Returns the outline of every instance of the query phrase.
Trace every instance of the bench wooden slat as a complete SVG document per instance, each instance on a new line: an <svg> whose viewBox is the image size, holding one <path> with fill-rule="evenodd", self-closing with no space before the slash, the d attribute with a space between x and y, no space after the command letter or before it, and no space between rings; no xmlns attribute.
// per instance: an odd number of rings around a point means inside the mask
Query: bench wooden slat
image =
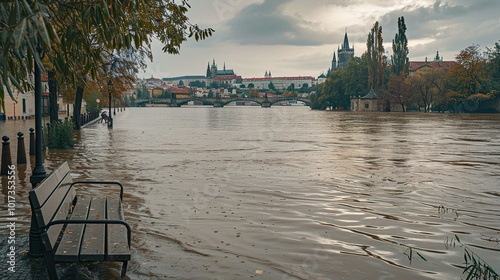
<svg viewBox="0 0 500 280"><path fill-rule="evenodd" d="M105 224L87 224L84 233L80 253L80 261L104 261L105 249ZM92 220L102 220L106 218L106 198L92 198L89 213L87 219Z"/></svg>
<svg viewBox="0 0 500 280"><path fill-rule="evenodd" d="M128 245L127 232L126 227L122 225L112 224L107 224L107 255L106 259L110 261L123 261L130 260L130 249ZM113 197L115 198L107 197L107 216L108 220L123 220L123 211L119 197Z"/></svg>
<svg viewBox="0 0 500 280"><path fill-rule="evenodd" d="M56 220L66 220L76 194L75 189L68 190L72 180L69 175L62 179L61 183L49 198L45 202L40 209L35 210L35 214L40 216L39 222L44 224L40 226L45 226L49 221ZM54 246L62 229L63 225L56 225L49 228L47 233L49 237L52 246Z"/></svg>
<svg viewBox="0 0 500 280"><path fill-rule="evenodd" d="M34 189L29 193L30 199L34 198L32 201L32 206L36 209L41 207L46 201L54 191L59 184L66 176L70 171L68 163L65 162L55 170L46 178Z"/></svg>
<svg viewBox="0 0 500 280"><path fill-rule="evenodd" d="M75 262L79 260L79 255L80 249L82 242L83 232L85 228L85 224L69 224L66 228L63 236L55 253L54 260L60 262ZM89 213L90 205L90 198L85 198L79 197L75 207L74 208L70 220L83 220L87 219Z"/></svg>

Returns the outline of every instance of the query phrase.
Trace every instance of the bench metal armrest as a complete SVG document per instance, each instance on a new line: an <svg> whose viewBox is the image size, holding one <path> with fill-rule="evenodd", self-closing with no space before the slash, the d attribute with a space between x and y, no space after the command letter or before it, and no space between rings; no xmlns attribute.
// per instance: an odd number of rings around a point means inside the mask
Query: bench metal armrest
<svg viewBox="0 0 500 280"><path fill-rule="evenodd" d="M65 224L63 225L72 224L115 224L124 225L127 229L127 238L129 249L131 245L131 229L130 225L126 222L122 220L57 220L49 223L44 227L47 231L51 226L59 224Z"/></svg>
<svg viewBox="0 0 500 280"><path fill-rule="evenodd" d="M116 181L76 181L72 183L71 182L70 188L71 188L76 185L86 184L101 185L105 184L118 185L120 188L120 199L122 202L123 198L123 186L120 182Z"/></svg>

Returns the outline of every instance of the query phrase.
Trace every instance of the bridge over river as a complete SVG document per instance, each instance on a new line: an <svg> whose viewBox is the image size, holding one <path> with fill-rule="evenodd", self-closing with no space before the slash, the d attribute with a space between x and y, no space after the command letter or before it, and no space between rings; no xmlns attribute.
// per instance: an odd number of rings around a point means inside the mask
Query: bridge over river
<svg viewBox="0 0 500 280"><path fill-rule="evenodd" d="M290 97L270 97L248 98L209 98L191 97L189 98L162 98L140 99L137 100L132 104L138 107L144 107L148 104L165 105L172 107L179 107L183 105L187 105L189 102L193 102L196 104L200 104L217 107L223 107L228 104L234 102L242 101L247 102L254 102L260 105L261 107L266 108L281 102L288 101L299 101L305 103L305 105L310 105L310 101L308 98Z"/></svg>

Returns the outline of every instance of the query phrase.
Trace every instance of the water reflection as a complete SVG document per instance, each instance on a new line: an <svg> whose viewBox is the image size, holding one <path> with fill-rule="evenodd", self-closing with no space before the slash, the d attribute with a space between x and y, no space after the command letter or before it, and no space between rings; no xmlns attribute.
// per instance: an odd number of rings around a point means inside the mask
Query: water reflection
<svg viewBox="0 0 500 280"><path fill-rule="evenodd" d="M229 279L249 279L260 276L270 279L453 279L460 278L464 249L446 246L445 239L457 234L499 272L500 258L497 243L490 241L499 239L500 199L498 188L500 115L390 114L362 114L346 112L315 112L307 108L282 106L270 108L131 108L116 117L113 129L97 124L81 131L73 151L48 151L45 166L50 170L64 160L69 161L75 176L83 178L103 178L124 181L126 185L125 203L127 219L135 226L135 253L130 278L166 277L188 279L224 278ZM414 256L410 264L406 251L409 247L425 256L427 262ZM96 192L84 188L83 193Z"/></svg>

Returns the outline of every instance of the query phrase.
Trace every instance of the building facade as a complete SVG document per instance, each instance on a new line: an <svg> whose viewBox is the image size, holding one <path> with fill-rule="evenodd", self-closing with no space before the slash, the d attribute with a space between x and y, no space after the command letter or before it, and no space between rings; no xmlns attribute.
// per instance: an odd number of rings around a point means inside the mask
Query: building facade
<svg viewBox="0 0 500 280"><path fill-rule="evenodd" d="M384 107L383 104L383 100L377 95L375 93L373 88L371 88L369 92L365 96L361 97L351 98L351 111L360 112L376 112L383 111Z"/></svg>
<svg viewBox="0 0 500 280"><path fill-rule="evenodd" d="M297 90L303 87L306 83L307 87L311 87L315 84L316 80L313 76L295 76L273 77L270 71L268 72L266 71L264 78L246 78L242 80L242 84L247 88L250 87L257 88L263 90L268 90L271 82L275 89L280 91L285 90L292 87Z"/></svg>

